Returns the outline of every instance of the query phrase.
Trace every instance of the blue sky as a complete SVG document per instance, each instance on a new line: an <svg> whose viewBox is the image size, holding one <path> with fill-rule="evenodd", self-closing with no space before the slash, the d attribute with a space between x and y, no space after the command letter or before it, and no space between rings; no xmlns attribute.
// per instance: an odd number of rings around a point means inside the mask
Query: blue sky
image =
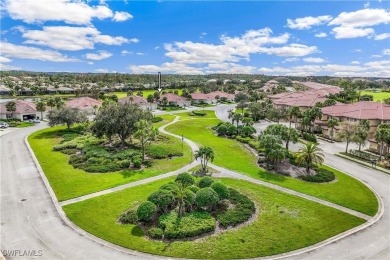
<svg viewBox="0 0 390 260"><path fill-rule="evenodd" d="M273 75L313 75L390 77L390 1L250 1L246 2L196 1L82 1L60 0L10 0L1 5L1 52L0 63L3 70L17 69L38 71L149 73L205 74L214 73L255 73Z"/></svg>

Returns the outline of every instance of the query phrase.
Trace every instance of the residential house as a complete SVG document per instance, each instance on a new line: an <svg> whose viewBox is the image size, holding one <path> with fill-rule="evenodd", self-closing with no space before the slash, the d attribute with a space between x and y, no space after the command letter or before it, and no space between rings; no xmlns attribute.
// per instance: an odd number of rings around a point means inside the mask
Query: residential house
<svg viewBox="0 0 390 260"><path fill-rule="evenodd" d="M321 120L316 121L316 124L322 128L323 134L328 135L330 134L330 130L327 126L327 121L331 118L337 118L341 122L357 122L357 123L361 120L365 119L369 121L370 129L369 127L368 139L371 149L379 150L379 146L375 140L374 136L377 128L381 123L390 123L390 105L385 104L380 102L366 101L361 101L356 103L346 104L339 104L332 106L322 108L323 115ZM337 132L341 129L338 127L333 135L337 135ZM390 147L386 147L385 152L389 153Z"/></svg>
<svg viewBox="0 0 390 260"><path fill-rule="evenodd" d="M11 89L2 84L0 84L0 95L10 95L11 93Z"/></svg>
<svg viewBox="0 0 390 260"><path fill-rule="evenodd" d="M102 101L94 99L95 98L85 97L81 97L73 99L72 99L66 102L65 105L71 108L77 108L81 110L86 112L88 114L94 114L98 111L96 110L101 107L102 103Z"/></svg>
<svg viewBox="0 0 390 260"><path fill-rule="evenodd" d="M3 119L17 119L22 121L27 120L34 119L40 117L40 113L36 109L36 105L32 102L17 99L13 101L16 103L16 111L12 113L8 111L7 110L6 106L8 102L6 102L0 103L0 118ZM45 117L47 113L43 112L43 117Z"/></svg>
<svg viewBox="0 0 390 260"><path fill-rule="evenodd" d="M213 95L201 93L191 93L191 98L193 103L196 104L215 104L217 101Z"/></svg>
<svg viewBox="0 0 390 260"><path fill-rule="evenodd" d="M119 98L118 103L122 103L122 104L126 103L135 104L137 105L144 110L153 110L157 109L157 104L156 102L150 103L144 98L140 96L131 95L133 96L128 96L120 99Z"/></svg>
<svg viewBox="0 0 390 260"><path fill-rule="evenodd" d="M187 98L170 93L167 93L160 96L160 103L162 103L162 99L163 101L164 97L166 97L169 105L175 105L181 107L187 107L191 105L191 100L187 99Z"/></svg>

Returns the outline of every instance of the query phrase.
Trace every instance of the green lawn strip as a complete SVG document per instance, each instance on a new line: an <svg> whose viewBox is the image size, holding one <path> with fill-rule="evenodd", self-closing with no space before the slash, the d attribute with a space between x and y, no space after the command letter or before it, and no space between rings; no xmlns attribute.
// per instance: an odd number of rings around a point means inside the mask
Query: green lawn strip
<svg viewBox="0 0 390 260"><path fill-rule="evenodd" d="M27 122L21 122L15 127L19 128L23 128L27 127L35 125L33 124L35 123Z"/></svg>
<svg viewBox="0 0 390 260"><path fill-rule="evenodd" d="M387 98L390 98L390 92L375 92L367 91L363 91L362 90L361 95L372 95L373 97L373 101L382 101Z"/></svg>
<svg viewBox="0 0 390 260"><path fill-rule="evenodd" d="M205 112L206 114L207 115L203 116L188 115L191 114L191 111L181 113L177 113L174 115L179 116L180 116L180 119L178 120L196 119L214 119L216 118L215 113L215 111L211 110L206 110L198 109L197 111Z"/></svg>
<svg viewBox="0 0 390 260"><path fill-rule="evenodd" d="M133 187L125 190L69 205L63 207L66 214L76 225L98 237L118 245L139 251L160 255L176 257L193 258L224 259L257 257L278 254L309 246L366 222L359 218L329 207L291 195L243 181L231 179L221 179L225 184L242 192L256 202L260 212L259 217L246 226L194 241L177 241L169 243L146 239L141 229L134 225L121 225L116 223L118 217L135 203L145 201L148 195L173 178L169 178L140 186Z"/></svg>
<svg viewBox="0 0 390 260"><path fill-rule="evenodd" d="M184 156L171 159L166 159L156 160L150 168L145 168L141 171L132 171L104 173L88 173L83 170L73 168L68 162L69 156L59 152L52 151L52 147L62 140L55 136L57 131L65 127L55 127L38 131L29 136L28 140L44 171L59 201L62 201L125 184L176 170L190 163L191 159L191 151L189 146L185 143L184 150ZM169 137L171 147L182 148L181 141L173 137Z"/></svg>
<svg viewBox="0 0 390 260"><path fill-rule="evenodd" d="M267 172L259 168L256 162L256 158L243 144L231 139L219 137L215 135L211 127L217 124L221 120L216 119L214 120L194 120L180 121L166 128L167 131L189 138L198 144L213 147L215 156L214 164L245 174L251 177L259 179L316 197L323 199L366 214L372 216L376 214L378 207L378 203L376 198L369 188L359 181L343 173L333 170L338 181L324 184L310 183L300 180Z"/></svg>
<svg viewBox="0 0 390 260"><path fill-rule="evenodd" d="M118 96L118 98L122 98L127 96L127 92L111 92L106 94L107 96L112 95L114 94ZM147 98L148 95L153 94L159 90L156 89L152 89L154 90L141 90L143 93L143 97L146 98ZM168 92L170 90L174 91L177 90L180 96L182 93L182 89L164 89L162 90ZM136 91L133 91L133 95L136 95L138 91L134 90Z"/></svg>

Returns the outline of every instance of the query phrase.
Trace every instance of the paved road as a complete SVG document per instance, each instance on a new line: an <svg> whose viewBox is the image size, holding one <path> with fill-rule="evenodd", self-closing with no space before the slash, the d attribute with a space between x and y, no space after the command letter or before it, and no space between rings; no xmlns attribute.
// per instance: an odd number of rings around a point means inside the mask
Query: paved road
<svg viewBox="0 0 390 260"><path fill-rule="evenodd" d="M344 145L339 144L335 145L320 141L321 146L324 150L325 162L328 165L338 169L364 182L375 190L383 200L385 209L382 218L376 223L370 227L351 236L345 238L327 246L290 259L369 259L390 259L390 175L380 172L333 155L333 153L343 151ZM228 111L233 106L220 106L216 108L216 114L221 120L228 121ZM257 130L262 130L270 123L264 122L254 125ZM289 146L295 150L298 148L299 144L293 145Z"/></svg>
<svg viewBox="0 0 390 260"><path fill-rule="evenodd" d="M37 259L140 259L140 255L134 252L134 256L101 245L77 233L65 224L58 215L47 191L27 150L23 140L26 135L43 127L43 125L19 130L0 137L1 161L1 205L0 248L10 250L15 249L43 250L43 255ZM326 154L326 164L337 166L340 169L364 181L374 188L384 200L386 210L382 219L370 228L340 241L296 258L305 259L388 259L390 255L389 247L390 241L390 215L388 209L390 205L390 176L375 172L369 169L334 156ZM216 112L230 109L228 105L216 106ZM22 257L6 258L9 259L27 259ZM149 258L145 254L141 258Z"/></svg>
<svg viewBox="0 0 390 260"><path fill-rule="evenodd" d="M37 259L129 259L139 259L139 257L132 257L129 255L101 245L78 234L65 224L58 215L56 210L43 182L25 145L24 140L24 136L45 126L43 125L21 129L12 133L0 136L1 154L1 207L0 246L1 250L42 250L42 257L37 257ZM7 257L7 259L32 259L25 257Z"/></svg>

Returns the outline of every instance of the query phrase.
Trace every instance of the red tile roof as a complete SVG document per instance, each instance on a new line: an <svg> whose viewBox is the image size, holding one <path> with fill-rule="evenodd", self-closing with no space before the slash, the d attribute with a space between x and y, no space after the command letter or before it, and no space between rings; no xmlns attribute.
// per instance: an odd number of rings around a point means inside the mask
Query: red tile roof
<svg viewBox="0 0 390 260"><path fill-rule="evenodd" d="M161 95L160 100L161 100L165 97L167 97L168 102L174 102L183 101L181 102L187 101L187 98L179 96L175 94L169 93Z"/></svg>
<svg viewBox="0 0 390 260"><path fill-rule="evenodd" d="M373 119L386 120L390 120L390 105L384 104L379 102L367 101L361 101L356 103L346 104L341 104L322 108L322 113L326 115L338 117L344 117L358 119Z"/></svg>
<svg viewBox="0 0 390 260"><path fill-rule="evenodd" d="M210 92L209 95L213 96L215 98L216 96L223 97L231 99L234 99L235 97L235 95L234 94L230 94L225 92L219 91L213 91L215 92Z"/></svg>
<svg viewBox="0 0 390 260"><path fill-rule="evenodd" d="M316 94L308 94L301 92L297 92L295 93L291 93L295 95L286 95L285 97L277 98L279 99L274 99L272 102L277 105L293 106L302 107L311 107L315 106L315 104L319 102L323 102L327 100L327 98L320 96Z"/></svg>
<svg viewBox="0 0 390 260"><path fill-rule="evenodd" d="M23 100L14 100L16 104L16 112L15 110L14 114L22 114L35 113L37 112L36 107L36 105L32 102L27 101ZM0 113L2 114L6 114L11 113L6 110L6 104L9 102L2 102L4 103L0 103Z"/></svg>
<svg viewBox="0 0 390 260"><path fill-rule="evenodd" d="M146 99L142 97L138 96L136 96L132 95L134 96L129 96L122 98L117 101L120 103L130 103L140 105L148 105L148 103ZM132 98L132 100L129 99Z"/></svg>
<svg viewBox="0 0 390 260"><path fill-rule="evenodd" d="M102 105L102 101L97 100L89 97L80 97L68 101L64 104L67 106L73 108L77 108L83 110L83 109L87 109L94 108L94 106L100 107Z"/></svg>
<svg viewBox="0 0 390 260"><path fill-rule="evenodd" d="M210 100L215 99L215 97L209 94L199 93L191 93L191 98L194 100Z"/></svg>

